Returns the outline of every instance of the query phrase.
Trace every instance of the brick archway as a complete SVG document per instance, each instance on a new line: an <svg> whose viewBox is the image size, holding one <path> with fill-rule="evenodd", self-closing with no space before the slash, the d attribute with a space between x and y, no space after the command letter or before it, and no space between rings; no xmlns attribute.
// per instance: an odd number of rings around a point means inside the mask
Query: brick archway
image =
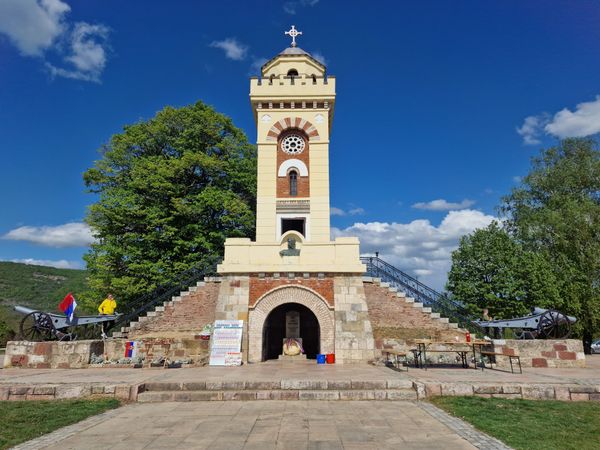
<svg viewBox="0 0 600 450"><path fill-rule="evenodd" d="M315 126L307 120L297 117L287 117L280 120L271 127L266 138L267 141L277 141L277 140L282 132L287 129L294 128L304 131L308 137L309 141L317 141L321 139Z"/></svg>
<svg viewBox="0 0 600 450"><path fill-rule="evenodd" d="M320 345L321 353L334 353L334 311L330 309L325 299L312 290L302 286L283 286L274 289L263 295L256 303L254 308L249 310L248 329L249 349L248 362L258 362L262 361L263 339L263 329L265 322L271 311L280 306L287 303L297 303L305 306L310 309L317 319L320 327Z"/></svg>

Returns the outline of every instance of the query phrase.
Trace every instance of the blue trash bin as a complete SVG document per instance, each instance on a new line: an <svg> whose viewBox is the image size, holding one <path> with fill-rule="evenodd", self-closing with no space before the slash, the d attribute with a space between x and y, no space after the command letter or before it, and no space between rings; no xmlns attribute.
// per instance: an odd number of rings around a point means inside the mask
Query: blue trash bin
<svg viewBox="0 0 600 450"><path fill-rule="evenodd" d="M326 362L326 355L324 354L317 354L317 364L325 364Z"/></svg>

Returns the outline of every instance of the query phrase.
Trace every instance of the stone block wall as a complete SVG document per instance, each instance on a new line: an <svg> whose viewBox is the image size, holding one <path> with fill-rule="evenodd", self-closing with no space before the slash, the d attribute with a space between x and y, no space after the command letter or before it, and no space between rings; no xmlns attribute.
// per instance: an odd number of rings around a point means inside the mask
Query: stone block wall
<svg viewBox="0 0 600 450"><path fill-rule="evenodd" d="M4 384L0 385L0 401L49 400L57 400L89 397L93 395L96 398L115 398L126 401L134 401L137 399L138 385L101 383L65 383L63 384Z"/></svg>
<svg viewBox="0 0 600 450"><path fill-rule="evenodd" d="M98 354L102 354L104 350L104 342L99 340L81 340L83 341L61 342L54 341L49 342L8 341L4 361L4 367L41 368L39 369L56 368L80 368L87 367L92 353Z"/></svg>
<svg viewBox="0 0 600 450"><path fill-rule="evenodd" d="M494 340L494 351L499 352L516 355L520 357L522 367L548 368L564 368L585 367L586 361L582 341L577 339L547 340L540 339L538 340ZM497 367L509 367L509 358L500 356L496 356Z"/></svg>
<svg viewBox="0 0 600 450"><path fill-rule="evenodd" d="M584 401L600 401L600 385L557 384L547 383L543 384L529 383L516 383L504 382L500 383L464 382L447 383L436 381L414 382L419 400L439 396L476 396L486 398L522 399L537 400Z"/></svg>
<svg viewBox="0 0 600 450"><path fill-rule="evenodd" d="M362 276L347 275L345 276L335 276L334 281L335 307L335 344L336 362L345 363L364 363L374 360L376 356L372 325L370 319Z"/></svg>
<svg viewBox="0 0 600 450"><path fill-rule="evenodd" d="M369 317L373 330L376 348L380 350L386 348L395 348L401 350L407 350L414 347L414 339L453 340L457 337L461 340L465 340L465 331L452 327L448 322L436 317L413 301L407 301L406 297L400 296L386 287L372 282L364 282L364 289Z"/></svg>
<svg viewBox="0 0 600 450"><path fill-rule="evenodd" d="M191 358L195 366L205 365L208 361L210 348L210 340L201 340L199 336L187 338L149 337L134 339L138 344L137 356L145 356L144 367L148 364L155 358L162 356L172 361ZM119 359L124 357L126 342L131 339L115 339L106 341L104 354L107 359Z"/></svg>
<svg viewBox="0 0 600 450"><path fill-rule="evenodd" d="M189 292L189 295L183 296L180 301L175 301L164 307L164 311L158 313L153 317L149 317L130 331L128 337L134 339L141 337L160 336L172 336L184 334L192 335L200 332L205 325L215 321L215 312L220 286L219 282L207 282L204 286L199 287L194 291Z"/></svg>
<svg viewBox="0 0 600 450"><path fill-rule="evenodd" d="M222 278L217 300L214 319L219 320L244 320L243 328L242 349L243 361L248 362L248 309L250 282L248 275L227 275Z"/></svg>

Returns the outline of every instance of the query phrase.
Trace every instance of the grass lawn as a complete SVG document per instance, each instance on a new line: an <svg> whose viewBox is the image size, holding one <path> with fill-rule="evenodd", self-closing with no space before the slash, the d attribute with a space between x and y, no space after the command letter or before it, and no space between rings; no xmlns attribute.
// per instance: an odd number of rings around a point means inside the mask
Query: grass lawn
<svg viewBox="0 0 600 450"><path fill-rule="evenodd" d="M37 401L0 401L0 449L4 449L53 431L57 429L77 422L89 417L119 406L120 402L115 399L106 399L90 400L79 399L75 400Z"/></svg>
<svg viewBox="0 0 600 450"><path fill-rule="evenodd" d="M538 449L542 450L559 449L600 449L600 402L571 402L497 399L493 398L467 397L433 397L431 402L442 409L470 423L478 429L517 449Z"/></svg>

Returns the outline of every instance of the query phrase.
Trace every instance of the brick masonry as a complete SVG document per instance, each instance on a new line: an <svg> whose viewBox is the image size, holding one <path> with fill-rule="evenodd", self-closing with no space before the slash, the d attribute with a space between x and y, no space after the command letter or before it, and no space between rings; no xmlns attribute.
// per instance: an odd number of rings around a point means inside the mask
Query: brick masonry
<svg viewBox="0 0 600 450"><path fill-rule="evenodd" d="M276 279L272 275L267 277L261 278L256 274L250 276L249 306L253 308L257 300L273 289L285 286L304 286L319 294L327 303L329 307L334 307L334 298L333 277L329 276L319 279L314 274L310 274L309 278L305 278L300 274L291 279L284 273L281 277Z"/></svg>
<svg viewBox="0 0 600 450"><path fill-rule="evenodd" d="M220 287L220 283L208 282L203 286L198 288L185 296L181 297L181 300L164 307L164 311L153 317L149 317L129 332L129 337L133 339L149 336L159 336L167 334L171 335L174 333L185 334L190 334L199 333L206 324L213 323L215 319L215 311Z"/></svg>
<svg viewBox="0 0 600 450"><path fill-rule="evenodd" d="M310 191L309 176L301 176L298 171L297 186L297 195L293 197L290 194L289 180L287 174L284 176L278 176L276 185L277 193L277 198L283 198L310 197ZM281 140L285 138L286 135L294 132L298 133L296 130L292 129L291 130L283 132L279 141L278 145L276 170L279 172L279 167L287 160L294 159L302 161L308 169L310 174L310 163L309 159L310 151L310 145L307 139L305 139L305 148L300 154L288 154L283 151L281 147ZM305 135L302 132L300 134Z"/></svg>
<svg viewBox="0 0 600 450"><path fill-rule="evenodd" d="M406 349L414 347L414 340L428 338L436 340L451 340L457 337L464 341L464 331L455 328L451 328L449 324L439 319L433 317L421 307L415 307L415 303L406 301L406 297L400 296L386 287L372 282L364 282L364 289L369 317L373 330L376 348L380 350L386 348Z"/></svg>
<svg viewBox="0 0 600 450"><path fill-rule="evenodd" d="M308 121L299 117L287 117L280 120L273 125L268 132L266 140L269 141L276 141L283 130L290 128L295 128L301 130L306 133L310 141L317 141L321 139L315 126Z"/></svg>
<svg viewBox="0 0 600 450"><path fill-rule="evenodd" d="M337 350L334 341L334 313L327 301L316 292L305 286L296 284L294 285L280 284L279 288L275 288L259 299L250 311L248 333L249 349L248 362L260 362L262 358L262 344L264 323L271 311L281 305L292 302L307 306L316 315L320 328L320 353L332 353Z"/></svg>

